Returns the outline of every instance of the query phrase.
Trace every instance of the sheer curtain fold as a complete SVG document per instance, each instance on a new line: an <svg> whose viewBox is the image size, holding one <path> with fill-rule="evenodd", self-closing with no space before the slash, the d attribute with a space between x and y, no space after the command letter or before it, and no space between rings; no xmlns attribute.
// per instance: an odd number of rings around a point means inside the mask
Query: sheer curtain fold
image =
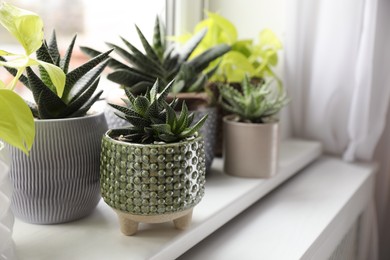
<svg viewBox="0 0 390 260"><path fill-rule="evenodd" d="M364 214L362 223L367 226L361 229L365 234L361 237L370 249L363 252L363 259L377 259L376 248L376 224L374 220L378 219L381 241L383 237L390 238L390 230L384 221L390 213L387 206L390 202L389 192L390 166L389 153L382 153L390 150L390 132L383 129L390 129L390 119L386 119L389 112L390 84L390 53L387 49L390 45L390 32L388 25L390 21L390 0L342 0L337 2L322 0L292 0L287 2L289 12L286 25L285 60L285 81L292 100L290 105L293 135L322 141L325 152L337 155L348 161L362 160L367 161L378 160L381 166L377 175L376 200L378 218L375 217L375 208L373 204ZM390 251L387 256L381 249L380 259L390 259ZM378 143L381 138L381 145L379 150Z"/></svg>

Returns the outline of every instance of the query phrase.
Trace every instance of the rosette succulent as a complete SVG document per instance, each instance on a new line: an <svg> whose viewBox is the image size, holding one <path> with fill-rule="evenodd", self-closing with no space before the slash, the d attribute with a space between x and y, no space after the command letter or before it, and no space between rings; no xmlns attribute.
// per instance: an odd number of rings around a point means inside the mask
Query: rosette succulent
<svg viewBox="0 0 390 260"><path fill-rule="evenodd" d="M164 86L161 81L157 79L151 89L148 89L145 94L135 97L128 88L124 90L128 99L123 99L127 106L121 106L114 104L109 104L118 111L117 115L133 125L127 128L115 129L118 134L117 139L123 141L146 144L150 143L159 142L172 143L197 136L197 132L202 126L207 118L207 115L203 117L197 122L192 125L194 117L193 113L189 113L186 104L183 103L181 111L179 115L176 114L174 109L178 100L175 99L169 103L165 100L173 85L173 81Z"/></svg>
<svg viewBox="0 0 390 260"><path fill-rule="evenodd" d="M251 82L247 74L241 84L242 86L242 93L228 84L221 85L219 86L220 96L220 103L224 109L238 116L240 121L255 123L263 123L269 120L283 108L287 104L288 100L284 89L280 88L275 89L272 81L266 82L265 81Z"/></svg>

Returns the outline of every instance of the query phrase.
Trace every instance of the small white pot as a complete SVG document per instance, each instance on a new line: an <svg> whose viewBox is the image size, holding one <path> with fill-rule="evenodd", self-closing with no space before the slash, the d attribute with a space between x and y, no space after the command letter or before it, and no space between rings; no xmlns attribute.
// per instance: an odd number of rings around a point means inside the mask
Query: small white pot
<svg viewBox="0 0 390 260"><path fill-rule="evenodd" d="M234 121L234 116L227 116L223 118L224 136L223 146L224 168L224 172L230 175L239 177L258 178L269 178L277 173L279 142L279 129L278 123L267 123L261 124L243 123Z"/></svg>

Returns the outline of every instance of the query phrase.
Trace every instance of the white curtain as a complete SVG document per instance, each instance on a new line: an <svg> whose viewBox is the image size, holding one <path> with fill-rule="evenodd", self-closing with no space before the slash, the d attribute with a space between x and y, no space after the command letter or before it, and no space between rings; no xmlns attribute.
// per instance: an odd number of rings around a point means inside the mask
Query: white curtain
<svg viewBox="0 0 390 260"><path fill-rule="evenodd" d="M390 86L390 58L389 54L390 44L390 0L341 0L337 1L321 0L289 0L285 47L285 81L291 97L292 129L295 136L314 139L322 141L326 152L338 155L347 161L362 160L366 161L379 160L381 166L377 176L376 197L380 242L390 239L390 228L387 227L386 218L390 216L388 210L390 202L390 193L388 188L390 179L390 158L386 158L390 151L390 121L387 117L389 108ZM365 248L361 248L360 257L371 260L377 258L375 208L373 203L365 214L363 224L372 226L362 228L365 232L363 239ZM380 247L380 259L390 259L384 247ZM378 146L380 138L384 141ZM388 128L384 131L386 124Z"/></svg>

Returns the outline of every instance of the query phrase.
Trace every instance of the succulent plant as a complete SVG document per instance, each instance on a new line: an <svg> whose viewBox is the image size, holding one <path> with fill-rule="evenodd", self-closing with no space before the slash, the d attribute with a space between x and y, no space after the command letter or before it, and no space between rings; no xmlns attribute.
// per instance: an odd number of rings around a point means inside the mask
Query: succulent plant
<svg viewBox="0 0 390 260"><path fill-rule="evenodd" d="M127 65L115 59L111 59L108 66L116 70L107 76L108 79L125 87L130 87L132 94L146 93L147 88L151 88L156 78L160 79L164 86L176 78L172 87L172 92L176 93L183 92L199 92L203 91L204 84L213 74L217 70L218 64L207 72L203 73L210 63L230 50L230 46L223 43L206 50L189 61L187 60L206 34L206 29L193 36L178 52L173 45L168 45L165 39L164 26L157 16L155 24L153 40L153 44L149 43L139 28L136 25L136 29L144 49L144 53L135 47L125 39L121 37L128 50L111 43L106 43L110 48L114 48L117 53L131 65ZM91 56L95 56L100 54L100 52L87 47L82 47L82 51Z"/></svg>
<svg viewBox="0 0 390 260"><path fill-rule="evenodd" d="M219 86L220 96L220 103L224 109L239 116L239 120L244 122L259 123L263 123L268 121L286 105L288 101L285 91L281 88L273 89L272 81L267 82L263 81L256 82L251 82L247 74L242 82L242 92L239 91L227 84Z"/></svg>
<svg viewBox="0 0 390 260"><path fill-rule="evenodd" d="M26 87L30 89L34 97L35 103L28 103L35 118L43 119L64 118L84 116L90 108L100 97L103 91L101 91L94 95L98 85L101 74L108 62L108 58L111 50L101 54L72 71L68 72L74 45L76 40L76 35L72 40L64 56L61 57L58 49L55 31L52 37L48 44L45 40L42 45L36 52L37 58L42 61L59 66L66 75L65 87L62 96L59 96L46 70L41 65L39 68L39 77L30 67L26 67L27 75L21 75L19 79ZM17 69L6 68L14 77L17 73ZM0 56L0 60L6 60Z"/></svg>
<svg viewBox="0 0 390 260"><path fill-rule="evenodd" d="M170 143L175 142L196 136L198 131L203 125L208 115L201 118L199 121L192 125L194 117L192 113L189 114L188 109L185 103L183 105L179 115L176 114L174 109L178 100L176 99L169 103L165 100L173 85L173 81L169 83L165 86L157 79L151 89L148 89L144 95L134 96L129 89L125 89L127 99L123 99L127 106L121 106L114 104L109 104L120 112L117 115L133 125L127 128L115 129L118 134L117 140L135 143L146 143L161 142Z"/></svg>

